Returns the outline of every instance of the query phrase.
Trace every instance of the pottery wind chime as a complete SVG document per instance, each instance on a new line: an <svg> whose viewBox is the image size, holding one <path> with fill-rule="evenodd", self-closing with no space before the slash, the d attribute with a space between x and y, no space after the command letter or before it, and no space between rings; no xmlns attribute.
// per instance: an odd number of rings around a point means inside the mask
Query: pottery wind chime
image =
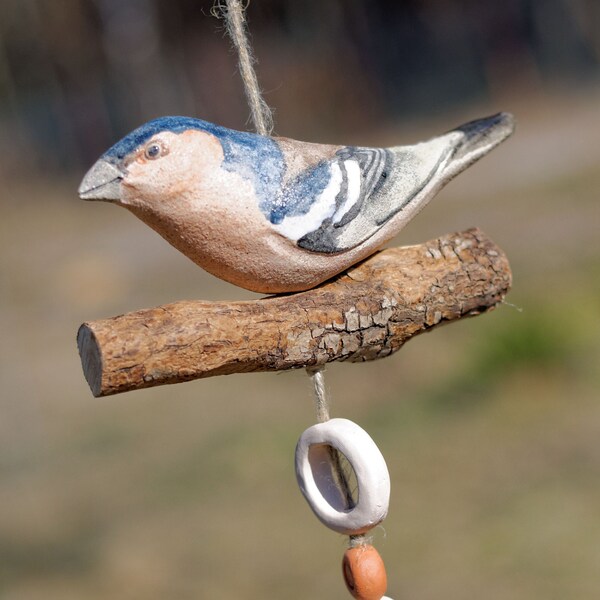
<svg viewBox="0 0 600 600"><path fill-rule="evenodd" d="M171 116L152 120L131 132L106 151L85 175L78 191L82 199L107 201L128 209L201 267L220 278L250 290L269 293L292 292L310 289L371 255L401 230L449 180L494 148L511 134L514 126L512 115L504 113L471 122L422 143L384 148L316 144L229 129L195 118ZM298 484L312 511L326 527L350 537L350 546L343 557L343 576L350 593L359 600L382 600L388 583L382 560L365 535L389 513L390 479L384 458L371 437L355 423L341 418L329 419L321 371L312 372L320 408L319 421L302 434L296 448L295 465ZM243 19L238 1L228 3L227 16L234 43L239 32L234 19ZM357 481L352 491L341 463L346 460ZM256 77L240 51L242 72ZM262 100L256 90L247 95L260 108Z"/></svg>

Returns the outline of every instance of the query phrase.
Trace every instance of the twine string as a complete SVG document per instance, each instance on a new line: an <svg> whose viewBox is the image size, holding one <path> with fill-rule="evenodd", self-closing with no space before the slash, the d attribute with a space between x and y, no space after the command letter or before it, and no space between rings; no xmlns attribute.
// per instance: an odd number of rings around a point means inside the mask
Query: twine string
<svg viewBox="0 0 600 600"><path fill-rule="evenodd" d="M244 13L249 3L242 4L241 0L217 0L213 7L212 12L215 16L224 18L226 25L227 31L237 52L239 69L244 86L246 97L250 108L252 120L257 133L267 136L271 134L273 127L273 118L271 110L262 96L254 68L255 60L249 40Z"/></svg>
<svg viewBox="0 0 600 600"><path fill-rule="evenodd" d="M328 453L331 466L331 474L334 485L337 487L344 501L346 510L351 510L356 504L352 492L349 473L344 467L345 458L338 450L331 446L328 446ZM307 372L313 384L317 417L318 423L324 423L330 419L329 406L329 400L324 379L324 368L321 366L317 367L308 367Z"/></svg>
<svg viewBox="0 0 600 600"><path fill-rule="evenodd" d="M307 372L313 384L314 390L316 411L317 415L317 421L320 423L326 422L330 419L329 410L329 403L325 386L324 375L324 371L323 367L307 367Z"/></svg>
<svg viewBox="0 0 600 600"><path fill-rule="evenodd" d="M272 111L262 97L257 78L253 65L256 61L253 54L249 40L244 13L249 3L249 0L243 5L241 0L216 0L212 10L213 15L225 19L227 31L238 54L238 64L252 118L256 132L262 135L270 135L273 129L273 120ZM339 490L345 502L347 510L353 509L355 503L348 475L344 468L342 455L333 447L329 447L329 453L331 464L331 471L333 482ZM306 368L313 383L317 416L318 422L322 423L330 420L329 401L324 381L323 366ZM350 536L350 544L364 543L364 535Z"/></svg>

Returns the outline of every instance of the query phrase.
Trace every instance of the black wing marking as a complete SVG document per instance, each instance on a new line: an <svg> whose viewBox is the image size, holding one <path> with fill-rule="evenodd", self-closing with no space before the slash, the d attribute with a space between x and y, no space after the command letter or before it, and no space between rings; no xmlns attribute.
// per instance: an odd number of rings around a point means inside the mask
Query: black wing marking
<svg viewBox="0 0 600 600"><path fill-rule="evenodd" d="M359 239L350 246L341 247L339 238L344 230L364 209L365 203L370 203L384 190L389 179L394 159L392 152L386 149L354 147L345 147L337 152L335 159L341 170L343 178L342 184L336 198L336 210L333 216L325 220L318 229L300 238L297 243L299 247L315 252L334 253L357 245L375 232L373 231ZM356 189L351 189L348 182L349 176L346 161L352 161L357 164L360 172L360 187L356 201L344 211L344 206L349 199L350 193L356 193ZM338 216L340 210L345 212Z"/></svg>

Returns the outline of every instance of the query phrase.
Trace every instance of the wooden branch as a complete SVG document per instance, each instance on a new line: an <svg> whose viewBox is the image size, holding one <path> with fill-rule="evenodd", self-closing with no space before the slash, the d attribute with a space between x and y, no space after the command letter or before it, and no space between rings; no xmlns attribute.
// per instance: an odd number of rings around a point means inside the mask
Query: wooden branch
<svg viewBox="0 0 600 600"><path fill-rule="evenodd" d="M331 361L365 361L389 356L414 336L441 324L487 311L503 300L511 285L510 267L504 253L480 230L472 229L413 246L389 249L376 254L333 280L306 292L238 302L181 301L112 318L84 323L79 330L77 338L84 373L95 397L142 388L225 374L284 370L324 364Z"/></svg>

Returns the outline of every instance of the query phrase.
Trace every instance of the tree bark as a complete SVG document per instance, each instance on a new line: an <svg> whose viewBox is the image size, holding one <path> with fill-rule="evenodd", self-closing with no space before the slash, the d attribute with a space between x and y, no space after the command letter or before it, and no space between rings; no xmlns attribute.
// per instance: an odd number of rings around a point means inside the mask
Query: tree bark
<svg viewBox="0 0 600 600"><path fill-rule="evenodd" d="M449 234L419 245L390 249L380 252L319 287L305 292L237 302L182 301L103 320L87 322L80 327L77 338L84 374L95 397L148 387L180 382L217 375L264 371L276 371L322 365L332 361L360 362L389 356L414 336L442 324L490 310L503 300L511 285L510 266L504 253L480 230L472 229L461 233Z"/></svg>

